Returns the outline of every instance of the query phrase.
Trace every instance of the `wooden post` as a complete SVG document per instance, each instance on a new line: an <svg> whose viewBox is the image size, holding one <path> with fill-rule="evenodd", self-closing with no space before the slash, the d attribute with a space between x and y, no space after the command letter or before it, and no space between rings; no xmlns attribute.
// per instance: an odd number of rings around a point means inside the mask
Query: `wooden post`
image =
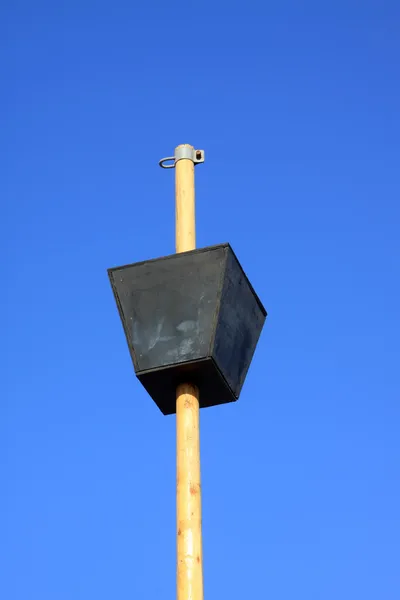
<svg viewBox="0 0 400 600"><path fill-rule="evenodd" d="M195 249L196 245L195 224L195 198L194 175L194 164L192 160L188 159L181 159L176 162L175 169L176 199L176 253L183 252ZM177 146L180 148L187 145Z"/></svg>
<svg viewBox="0 0 400 600"><path fill-rule="evenodd" d="M202 542L200 463L199 416L199 389L189 382L178 386L176 394L177 459L177 600L203 600ZM196 244L195 233L195 207L194 164L192 160L184 158L177 161L175 166L176 186L176 249L177 253L195 249Z"/></svg>

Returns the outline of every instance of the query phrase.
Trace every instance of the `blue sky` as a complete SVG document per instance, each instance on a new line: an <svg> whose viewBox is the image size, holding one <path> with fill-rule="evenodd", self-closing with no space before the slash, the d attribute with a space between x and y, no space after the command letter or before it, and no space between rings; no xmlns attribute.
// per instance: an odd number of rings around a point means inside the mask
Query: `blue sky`
<svg viewBox="0 0 400 600"><path fill-rule="evenodd" d="M397 2L148 2L6 2L1 9L2 94L1 99L1 147L2 249L3 389L0 420L3 492L1 496L0 596L6 600L157 599L175 596L175 418L164 417L136 381L105 269L174 252L174 173L160 170L156 163L183 142L206 150L206 163L197 168L197 246L230 242L270 314L239 402L201 411L205 599L396 600L400 597L399 368L400 151L399 6Z"/></svg>

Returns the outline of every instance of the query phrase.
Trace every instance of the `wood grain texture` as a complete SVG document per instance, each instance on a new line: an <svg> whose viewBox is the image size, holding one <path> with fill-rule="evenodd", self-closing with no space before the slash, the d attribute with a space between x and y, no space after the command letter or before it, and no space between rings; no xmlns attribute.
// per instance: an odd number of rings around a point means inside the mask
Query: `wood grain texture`
<svg viewBox="0 0 400 600"><path fill-rule="evenodd" d="M177 600L203 600L202 545L201 497L199 426L199 393L197 388L190 384L183 384L177 387L177 539Z"/></svg>
<svg viewBox="0 0 400 600"><path fill-rule="evenodd" d="M176 393L177 468L177 600L203 600L201 491L200 474L199 389L188 382L178 386ZM175 166L176 188L176 253L193 250L196 246L195 223L195 206L194 163L188 159L180 159Z"/></svg>
<svg viewBox="0 0 400 600"><path fill-rule="evenodd" d="M181 159L176 163L175 168L176 204L176 252L183 252L195 249L196 245L195 222L195 197L194 174L194 163L189 159ZM181 145L186 146L192 147L188 145Z"/></svg>

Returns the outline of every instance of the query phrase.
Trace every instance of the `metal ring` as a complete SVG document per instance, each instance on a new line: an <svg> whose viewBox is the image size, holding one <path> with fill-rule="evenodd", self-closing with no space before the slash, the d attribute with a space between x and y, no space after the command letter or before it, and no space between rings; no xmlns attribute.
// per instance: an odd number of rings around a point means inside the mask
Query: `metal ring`
<svg viewBox="0 0 400 600"><path fill-rule="evenodd" d="M159 166L162 168L166 169L175 168L175 157L168 157L161 159L159 162ZM168 161L173 161L173 164L163 164Z"/></svg>

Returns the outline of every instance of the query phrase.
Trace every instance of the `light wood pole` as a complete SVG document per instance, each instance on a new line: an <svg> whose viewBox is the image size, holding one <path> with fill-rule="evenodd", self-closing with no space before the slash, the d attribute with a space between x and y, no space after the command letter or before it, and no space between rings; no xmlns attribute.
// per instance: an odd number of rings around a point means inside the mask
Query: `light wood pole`
<svg viewBox="0 0 400 600"><path fill-rule="evenodd" d="M177 600L203 600L202 530L201 505L199 415L199 389L189 382L178 385L176 393L177 468ZM175 163L176 201L176 253L194 250L196 246L195 227L195 209L194 162L187 158L182 158ZM194 152L193 146L182 145L175 150L187 146Z"/></svg>

